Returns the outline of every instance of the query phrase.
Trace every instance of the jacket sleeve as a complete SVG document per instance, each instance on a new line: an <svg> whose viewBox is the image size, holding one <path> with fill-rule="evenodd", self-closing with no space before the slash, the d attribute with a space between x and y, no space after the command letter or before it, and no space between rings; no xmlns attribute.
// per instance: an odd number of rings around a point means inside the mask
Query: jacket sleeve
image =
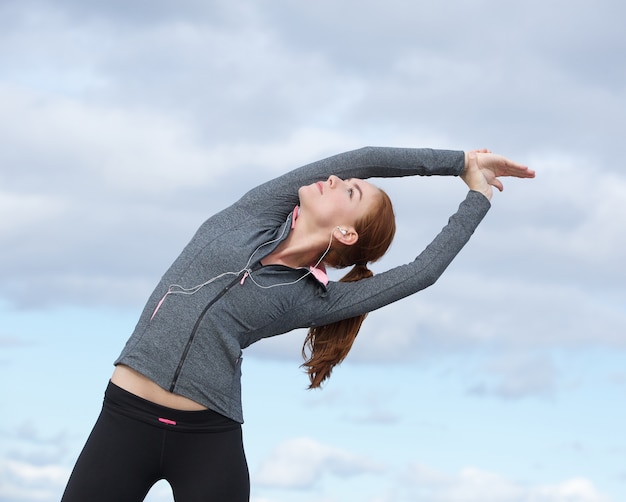
<svg viewBox="0 0 626 502"><path fill-rule="evenodd" d="M240 204L251 207L262 207L266 205L281 206L285 214L292 210L294 205L298 203L298 189L302 186L326 179L331 175L335 175L343 179L352 178L366 179L376 177L382 178L418 175L424 176L439 175L459 176L464 168L464 152L459 151L413 148L365 147L320 160L296 169L263 184L251 190L240 200Z"/></svg>

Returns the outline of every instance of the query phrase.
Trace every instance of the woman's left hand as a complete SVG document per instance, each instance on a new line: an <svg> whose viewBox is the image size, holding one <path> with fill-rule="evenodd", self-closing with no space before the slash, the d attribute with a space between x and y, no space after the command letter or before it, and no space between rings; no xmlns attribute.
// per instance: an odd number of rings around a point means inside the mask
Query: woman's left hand
<svg viewBox="0 0 626 502"><path fill-rule="evenodd" d="M493 192L491 187L496 187L500 192L504 188L502 183L499 178L505 176L521 178L534 178L535 172L526 166L513 161L503 156L493 153L486 149L482 149L466 152L465 157L465 168L463 172L460 176L470 189L478 191L482 193L490 200Z"/></svg>

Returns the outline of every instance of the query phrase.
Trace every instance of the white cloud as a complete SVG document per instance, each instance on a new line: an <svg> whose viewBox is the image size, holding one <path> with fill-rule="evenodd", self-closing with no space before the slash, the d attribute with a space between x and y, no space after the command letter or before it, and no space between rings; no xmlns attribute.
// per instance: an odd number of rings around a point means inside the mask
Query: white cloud
<svg viewBox="0 0 626 502"><path fill-rule="evenodd" d="M542 151L560 130L565 137L573 124L586 123L580 116L564 125L563 111L598 108L598 99L579 99L598 92L596 84L568 79L571 62L563 67L547 63L536 40L549 41L550 55L569 50L569 45L554 35L549 19L561 14L559 10L541 5L542 19L530 16L531 8L495 9L490 15L505 22L491 24L491 35L499 37L499 46L486 53L500 64L480 63L487 38L451 37L460 27L458 18L450 19L446 9L430 5L360 6L358 16L365 22L345 26L355 13L349 4L334 8L332 18L305 6L258 9L253 3L202 5L190 1L173 11L164 6L151 10L150 21L116 5L95 8L68 1L21 11L14 4L10 11L20 29L8 29L2 35L13 50L0 53L8 61L6 83L0 89L0 103L6 120L0 124L3 166L12 166L2 174L33 204L33 225L44 216L36 204L61 204L64 213L48 211L58 226L75 225L74 217L59 219L66 212L99 223L100 240L112 242L120 238L114 233L141 211L147 221L145 235L127 236L153 249L160 249L144 239L181 222L197 221L235 198L249 185L321 156L368 143L420 144L429 141L460 147L471 137L526 153ZM548 271L555 256L566 275L566 263L586 265L600 254L609 262L624 248L618 210L625 191L623 178L609 176L598 166L570 169L569 159L544 191L546 171L514 195L519 214L523 206L532 213L526 225L493 226L500 239L481 229L483 239L502 257L523 240L529 242ZM569 8L567 22L558 26L567 33L587 14L578 6ZM532 113L495 113L493 109L521 108L518 93L531 85L522 103L533 103ZM594 26L614 28L605 5L593 11ZM610 135L603 134L608 148L595 148L590 158L605 162L610 157ZM621 110L619 95L600 93L606 109ZM534 134L540 109L543 123L552 128L552 135ZM70 257L74 239L50 240ZM555 109L554 82L569 96ZM583 219L568 228L573 206ZM510 33L523 33L533 26L533 37L513 37ZM460 2L456 7L470 16L477 14ZM376 33L367 28L368 19L375 19ZM319 24L327 28L322 41L319 36ZM500 203L488 218L496 221ZM510 23L511 11L522 25ZM113 255L116 264L129 260ZM39 77L22 78L33 70ZM442 33L434 20L446 24ZM570 136L575 143L581 131ZM152 276L133 281L153 281Z"/></svg>
<svg viewBox="0 0 626 502"><path fill-rule="evenodd" d="M412 484L408 491L418 500L425 502L609 502L609 498L598 491L590 480L583 478L574 478L553 484L542 484L532 485L520 482L512 481L496 473L472 467L467 467L455 474L450 474L436 470L423 465L416 464L411 467L407 474L407 481Z"/></svg>
<svg viewBox="0 0 626 502"><path fill-rule="evenodd" d="M24 462L0 459L0 500L5 501L51 502L58 500L60 492L64 486L69 475L68 470L58 465L36 465Z"/></svg>
<svg viewBox="0 0 626 502"><path fill-rule="evenodd" d="M626 213L621 209L626 193L626 171L605 164L603 158L591 156L578 158L564 155L544 154L527 161L538 170L536 179L520 190L516 190L504 213L500 214L496 209L488 237L498 254L504 258L513 256L519 260L521 256L513 250L515 245L525 244L527 262L517 261L523 270L529 270L529 266L541 268L547 279L566 279L565 274L573 274L569 279L606 281L617 280L623 283L623 267L615 266L626 257ZM505 192L503 199L509 199L509 194ZM512 224L508 225L508 218L513 218ZM510 210L517 206L517 214Z"/></svg>
<svg viewBox="0 0 626 502"><path fill-rule="evenodd" d="M542 349L566 348L575 349L598 345L619 348L624 346L622 329L626 322L626 313L620 311L618 306L612 306L571 287L541 284L534 285L520 280L488 279L483 276L454 275L428 293L424 292L372 314L366 321L350 355L352 359L367 361L406 361L433 355L438 356L445 352L456 353L462 351L488 349L506 350L535 348ZM564 309L568 309L569 314L564 316Z"/></svg>
<svg viewBox="0 0 626 502"><path fill-rule="evenodd" d="M325 476L349 477L367 473L381 473L383 469L380 464L334 446L323 444L309 438L294 438L279 445L269 457L262 462L257 472L252 475L253 483L263 486L277 488L294 488L301 489L314 487Z"/></svg>
<svg viewBox="0 0 626 502"><path fill-rule="evenodd" d="M0 107L6 119L0 122L1 141L3 145L3 162L14 170L5 172L5 177L13 178L15 183L33 178L38 172L51 180L51 185L43 185L35 180L35 186L73 197L80 197L80 193L95 188L133 192L135 197L143 192L151 193L168 191L206 183L216 173L206 166L212 166L207 150L199 145L193 144L190 131L171 117L164 117L152 111L90 104L80 100L46 94L34 93L0 85Z"/></svg>

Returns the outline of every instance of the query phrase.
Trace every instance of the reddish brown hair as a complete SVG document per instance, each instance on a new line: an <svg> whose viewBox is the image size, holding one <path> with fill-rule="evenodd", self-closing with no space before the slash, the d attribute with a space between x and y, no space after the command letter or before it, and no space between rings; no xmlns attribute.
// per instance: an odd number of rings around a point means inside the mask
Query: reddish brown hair
<svg viewBox="0 0 626 502"><path fill-rule="evenodd" d="M376 261L384 255L389 247L395 234L395 216L390 198L382 189L379 196L368 213L354 225L358 235L358 241L352 245L334 244L324 260L329 267L338 268L354 266L341 280L341 282L351 282L370 277L374 274L367 268L367 263ZM305 338L302 354L305 361L302 366L306 368L310 381L309 388L317 388L329 377L334 367L342 362L349 352L367 313L336 322L328 325L311 328Z"/></svg>

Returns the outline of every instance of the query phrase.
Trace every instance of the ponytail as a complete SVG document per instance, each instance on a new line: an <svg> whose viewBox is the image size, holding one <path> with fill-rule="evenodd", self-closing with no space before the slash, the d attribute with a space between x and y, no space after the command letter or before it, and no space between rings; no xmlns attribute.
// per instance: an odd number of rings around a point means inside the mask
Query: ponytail
<svg viewBox="0 0 626 502"><path fill-rule="evenodd" d="M367 314L367 313L350 318L344 319L328 325L311 328L307 334L302 350L302 355L305 361L302 365L308 373L310 381L309 389L320 387L323 382L330 377L333 368L341 363L348 354ZM339 282L351 282L373 276L372 272L364 265L355 265L350 272L343 277Z"/></svg>
<svg viewBox="0 0 626 502"><path fill-rule="evenodd" d="M333 268L344 268L355 264L348 274L343 277L339 282L352 282L374 276L366 264L377 260L383 256L392 242L395 232L395 218L391 201L383 190L379 190L380 196L369 212L356 223L355 227L359 237L354 245L334 245L326 256L325 263ZM310 381L309 388L318 388L330 375L334 367L342 362L349 352L367 314L368 313L341 320L328 325L310 328L304 342L302 354L305 361L302 366L306 368Z"/></svg>

